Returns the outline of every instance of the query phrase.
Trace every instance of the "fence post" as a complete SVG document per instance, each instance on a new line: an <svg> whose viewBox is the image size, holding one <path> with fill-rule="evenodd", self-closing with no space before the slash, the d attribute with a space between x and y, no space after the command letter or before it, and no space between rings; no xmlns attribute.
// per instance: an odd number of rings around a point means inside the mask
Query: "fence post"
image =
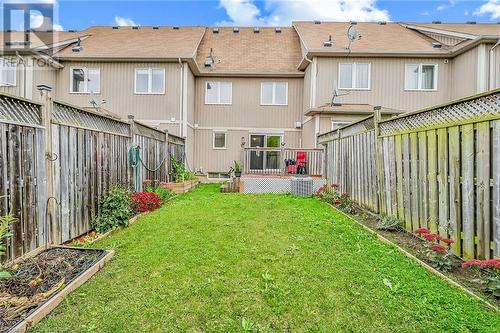
<svg viewBox="0 0 500 333"><path fill-rule="evenodd" d="M374 106L374 133L375 139L374 137L375 147L375 158L376 178L377 189L376 193L377 197L376 203L377 202L376 212L380 214L380 207L382 206L381 201L382 199L381 192L383 189L383 167L381 158L382 152L380 145L379 130L379 123L381 119L381 106Z"/></svg>
<svg viewBox="0 0 500 333"><path fill-rule="evenodd" d="M141 190L139 182L140 176L140 172L141 170L139 161L134 161L135 155L135 150L133 150L135 142L134 141L135 130L134 115L128 115L129 124L130 132L130 150L129 148L130 167L132 168L131 177L131 183L135 192L137 192Z"/></svg>
<svg viewBox="0 0 500 333"><path fill-rule="evenodd" d="M42 85L37 85L37 89L40 91L42 104L41 109L41 115L42 125L45 131L45 161L44 165L45 167L46 189L46 197L40 198L37 200L45 200L43 207L46 209L38 214L43 214L43 222L44 220L43 233L44 239L38 241L43 243L46 247L51 241L49 234L49 227L52 231L55 223L55 209L54 200L57 200L54 196L54 189L53 185L54 181L53 176L53 163L55 156L53 156L52 143L52 129L51 122L53 107L53 102L51 94L52 88L51 86L40 84Z"/></svg>
<svg viewBox="0 0 500 333"><path fill-rule="evenodd" d="M171 154L169 138L169 134L168 129L165 129L165 136L166 152L165 152L167 155L165 162L166 172L166 176L167 182L170 182L171 181L170 176L171 158Z"/></svg>

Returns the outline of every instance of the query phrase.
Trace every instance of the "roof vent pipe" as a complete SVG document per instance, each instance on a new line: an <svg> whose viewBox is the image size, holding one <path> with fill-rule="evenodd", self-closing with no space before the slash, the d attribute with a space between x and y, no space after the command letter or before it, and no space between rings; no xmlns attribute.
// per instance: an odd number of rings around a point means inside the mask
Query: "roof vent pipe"
<svg viewBox="0 0 500 333"><path fill-rule="evenodd" d="M213 29L213 33L216 34L220 33L219 32L219 28L218 27L214 27Z"/></svg>
<svg viewBox="0 0 500 333"><path fill-rule="evenodd" d="M442 44L438 42L432 42L432 47L436 49L440 49L442 46Z"/></svg>
<svg viewBox="0 0 500 333"><path fill-rule="evenodd" d="M253 30L254 33L259 33L260 31L259 27L254 27Z"/></svg>
<svg viewBox="0 0 500 333"><path fill-rule="evenodd" d="M381 25L385 25L388 23L385 21L379 21L378 24Z"/></svg>
<svg viewBox="0 0 500 333"><path fill-rule="evenodd" d="M281 33L282 32L281 27L276 27L275 30L276 33Z"/></svg>
<svg viewBox="0 0 500 333"><path fill-rule="evenodd" d="M315 19L314 24L321 24L321 21L317 20L316 21Z"/></svg>
<svg viewBox="0 0 500 333"><path fill-rule="evenodd" d="M233 33L239 33L239 28L237 27L233 27Z"/></svg>
<svg viewBox="0 0 500 333"><path fill-rule="evenodd" d="M439 21L432 21L432 24L440 24L443 22Z"/></svg>
<svg viewBox="0 0 500 333"><path fill-rule="evenodd" d="M476 21L467 21L466 24L476 24Z"/></svg>

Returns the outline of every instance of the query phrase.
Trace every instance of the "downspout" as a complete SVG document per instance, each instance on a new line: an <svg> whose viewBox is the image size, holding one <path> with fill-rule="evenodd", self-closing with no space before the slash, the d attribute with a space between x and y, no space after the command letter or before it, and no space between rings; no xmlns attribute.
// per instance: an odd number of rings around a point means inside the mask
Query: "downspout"
<svg viewBox="0 0 500 333"><path fill-rule="evenodd" d="M183 71L183 65L180 57L179 56L178 61L178 62L180 66L180 85L179 104L180 107L179 112L179 136L182 137L183 135L182 131L183 117L183 85L183 76L184 78Z"/></svg>
<svg viewBox="0 0 500 333"><path fill-rule="evenodd" d="M500 46L500 39L498 39L496 44L490 49L490 56L489 67L490 65L489 72L490 72L489 79L489 89L492 90L496 88L497 77L498 73L496 73L496 63L498 60L495 54L495 49L499 44Z"/></svg>

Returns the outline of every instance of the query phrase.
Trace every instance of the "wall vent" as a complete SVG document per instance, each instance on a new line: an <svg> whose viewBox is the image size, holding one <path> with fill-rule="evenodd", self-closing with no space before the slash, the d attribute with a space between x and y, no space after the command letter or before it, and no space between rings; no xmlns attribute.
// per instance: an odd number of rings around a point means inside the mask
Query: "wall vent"
<svg viewBox="0 0 500 333"><path fill-rule="evenodd" d="M442 44L438 42L432 42L432 47L436 49L438 49L442 48Z"/></svg>
<svg viewBox="0 0 500 333"><path fill-rule="evenodd" d="M333 44L332 36L330 34L328 40L324 41L323 44L324 47L331 47Z"/></svg>

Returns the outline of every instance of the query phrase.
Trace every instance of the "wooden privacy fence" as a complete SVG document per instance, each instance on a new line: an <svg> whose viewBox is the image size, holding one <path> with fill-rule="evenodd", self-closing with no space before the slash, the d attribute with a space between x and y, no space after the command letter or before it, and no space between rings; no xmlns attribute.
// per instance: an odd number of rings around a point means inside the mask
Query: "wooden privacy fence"
<svg viewBox="0 0 500 333"><path fill-rule="evenodd" d="M48 243L60 244L91 230L93 218L98 214L100 201L112 186L120 184L130 186L134 181L134 171L130 161L129 151L132 146L139 145L142 164L138 164L139 188L142 189L142 181L148 179L168 181L168 163L160 163L163 159L167 160L171 149L183 150L183 139L175 137L181 142L172 148L169 143L170 135L132 120L124 121L98 113L81 109L64 103L52 101L47 90L42 90L44 103L42 104L0 93L0 213L4 216L10 209L18 220L12 226L13 235L7 243L7 258L12 259Z"/></svg>
<svg viewBox="0 0 500 333"><path fill-rule="evenodd" d="M324 145L326 154L325 162L326 176L329 182L339 183L341 190L349 193L357 203L383 215L394 216L403 221L406 230L413 232L421 226L456 240L451 249L454 253L465 258L490 258L500 256L500 89L435 107L405 114L395 118L381 121L379 113L334 131L319 136L319 142Z"/></svg>

